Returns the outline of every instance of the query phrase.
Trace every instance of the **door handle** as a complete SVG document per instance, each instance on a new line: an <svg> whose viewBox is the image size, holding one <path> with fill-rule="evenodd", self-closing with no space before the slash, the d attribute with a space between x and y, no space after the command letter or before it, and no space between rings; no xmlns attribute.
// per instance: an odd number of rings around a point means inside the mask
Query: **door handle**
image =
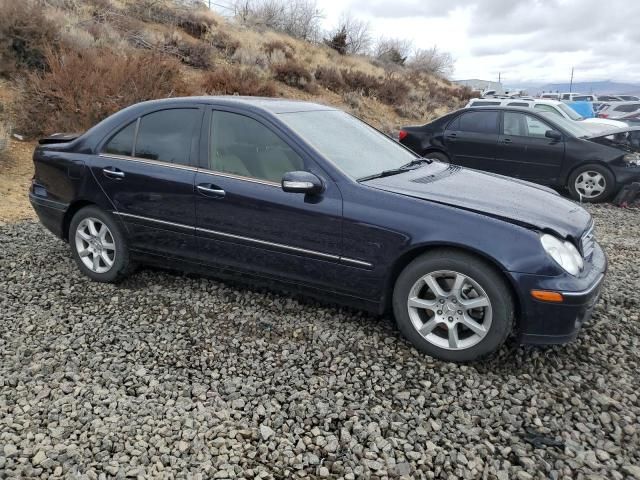
<svg viewBox="0 0 640 480"><path fill-rule="evenodd" d="M457 138L457 134L455 133L451 133L446 135L446 138L449 139L453 140Z"/></svg>
<svg viewBox="0 0 640 480"><path fill-rule="evenodd" d="M509 138L504 138L502 141L502 143L507 144L511 144L512 142L513 141Z"/></svg>
<svg viewBox="0 0 640 480"><path fill-rule="evenodd" d="M117 179L121 179L125 177L125 173L122 171L114 167L107 167L102 170L104 175L109 178Z"/></svg>
<svg viewBox="0 0 640 480"><path fill-rule="evenodd" d="M201 184L197 186L198 191L203 195L217 198L221 198L225 196L226 192L222 189L214 185L210 184Z"/></svg>

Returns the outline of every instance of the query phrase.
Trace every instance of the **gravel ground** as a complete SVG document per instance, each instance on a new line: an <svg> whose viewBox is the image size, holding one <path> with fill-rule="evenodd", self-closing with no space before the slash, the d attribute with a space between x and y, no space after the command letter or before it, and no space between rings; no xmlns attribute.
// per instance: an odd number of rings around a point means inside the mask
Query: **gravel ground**
<svg viewBox="0 0 640 480"><path fill-rule="evenodd" d="M237 478L337 477L350 478L477 478L526 480L531 478L640 479L640 441L638 275L640 211L591 206L597 222L598 237L610 255L611 271L591 327L583 331L576 343L563 347L535 348L506 345L495 358L476 365L446 364L418 354L398 333L390 320L202 278L145 269L118 286L93 283L79 274L66 247L34 222L0 226L0 478L35 477L107 478L114 477Z"/></svg>

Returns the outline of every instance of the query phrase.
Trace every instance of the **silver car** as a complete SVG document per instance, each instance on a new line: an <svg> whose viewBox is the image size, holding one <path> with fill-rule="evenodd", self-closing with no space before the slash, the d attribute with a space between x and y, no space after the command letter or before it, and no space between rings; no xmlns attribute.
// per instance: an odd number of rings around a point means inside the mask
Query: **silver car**
<svg viewBox="0 0 640 480"><path fill-rule="evenodd" d="M640 101L626 101L622 102L613 102L603 105L597 113L599 118L610 119L622 119L630 114L640 110Z"/></svg>

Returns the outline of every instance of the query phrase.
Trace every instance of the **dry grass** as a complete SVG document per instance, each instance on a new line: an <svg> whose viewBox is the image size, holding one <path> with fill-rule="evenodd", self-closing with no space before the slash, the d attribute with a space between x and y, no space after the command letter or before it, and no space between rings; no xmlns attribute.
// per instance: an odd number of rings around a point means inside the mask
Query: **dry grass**
<svg viewBox="0 0 640 480"><path fill-rule="evenodd" d="M19 131L29 136L34 136L49 132L60 131L72 132L83 131L113 113L131 104L150 99L184 95L191 93L182 77L180 64L172 58L147 52L120 55L108 50L93 50L81 53L73 52L57 53L50 51L45 56L48 68L46 72L29 73L23 85L23 108L18 112L17 125Z"/></svg>
<svg viewBox="0 0 640 480"><path fill-rule="evenodd" d="M206 94L219 95L235 95L272 97L277 95L277 89L275 83L271 80L262 76L252 69L237 67L220 67L206 75L201 84L202 92Z"/></svg>

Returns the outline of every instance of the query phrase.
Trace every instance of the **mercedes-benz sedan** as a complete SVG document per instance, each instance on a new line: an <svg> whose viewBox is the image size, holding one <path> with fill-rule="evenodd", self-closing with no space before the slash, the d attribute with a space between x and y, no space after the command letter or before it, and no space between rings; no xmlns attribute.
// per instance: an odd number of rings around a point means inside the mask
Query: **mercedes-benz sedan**
<svg viewBox="0 0 640 480"><path fill-rule="evenodd" d="M607 265L605 255L594 239L592 218L582 207L542 187L422 158L351 115L327 106L294 101L232 97L193 97L144 102L122 110L81 135L56 135L43 139L34 154L35 172L29 197L43 225L68 242L79 269L93 281L117 282L139 263L150 263L225 277L251 278L378 313L392 312L402 333L421 351L445 360L469 361L493 352L513 333L520 342L541 344L570 342L589 317L603 281Z"/></svg>

